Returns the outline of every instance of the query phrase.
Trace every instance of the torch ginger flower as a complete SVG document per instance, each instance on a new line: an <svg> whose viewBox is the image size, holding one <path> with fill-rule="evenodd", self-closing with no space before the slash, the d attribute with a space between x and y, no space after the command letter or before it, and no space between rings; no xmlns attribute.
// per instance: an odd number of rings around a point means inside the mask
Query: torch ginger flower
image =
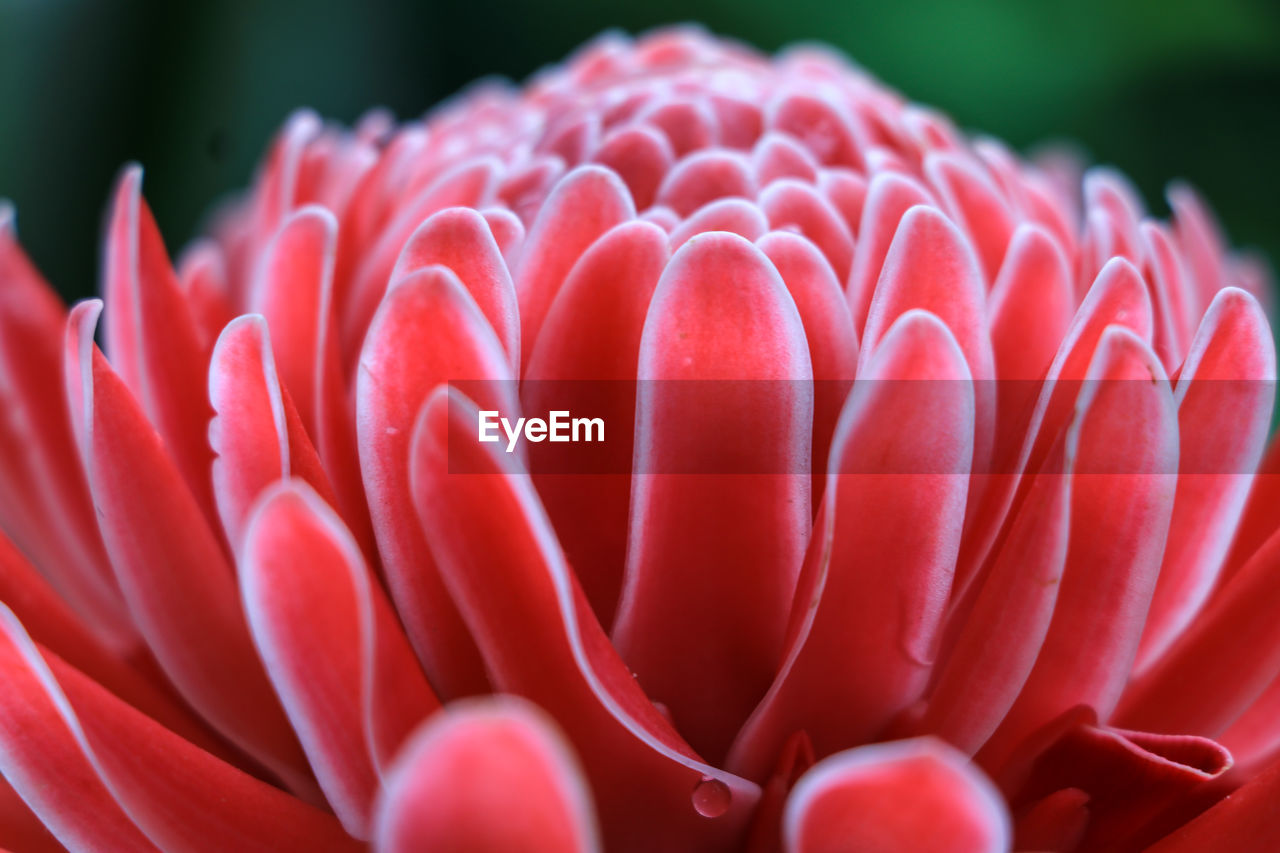
<svg viewBox="0 0 1280 853"><path fill-rule="evenodd" d="M174 267L129 166L109 207L101 299L64 309L19 248L11 210L0 219L0 658L0 844L13 850L730 851L1263 850L1280 848L1280 514L1280 453L1264 454L1276 373L1261 264L1227 251L1207 209L1188 188L1171 189L1172 222L1154 220L1118 173L1020 159L994 140L970 138L827 52L800 48L773 59L686 28L635 40L609 34L520 88L488 83L404 126L375 111L349 131L300 112L286 123L249 191L223 209ZM606 401L609 435L597 474L557 469L550 443L515 451L477 440L478 412L545 413L561 389L587 380L631 389Z"/></svg>

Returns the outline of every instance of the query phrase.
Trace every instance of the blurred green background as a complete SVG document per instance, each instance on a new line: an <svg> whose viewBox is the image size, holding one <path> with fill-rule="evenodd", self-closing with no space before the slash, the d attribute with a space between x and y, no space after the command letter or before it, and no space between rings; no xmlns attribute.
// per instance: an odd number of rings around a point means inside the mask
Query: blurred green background
<svg viewBox="0 0 1280 853"><path fill-rule="evenodd" d="M57 287L73 299L96 290L100 216L118 166L134 158L147 168L146 192L174 253L197 231L201 217L218 196L244 184L268 138L289 111L304 104L347 122L372 105L386 105L402 117L415 115L468 81L493 72L520 79L607 26L637 31L662 23L693 19L769 50L797 40L827 40L908 96L944 109L963 125L1002 137L1021 149L1046 139L1075 138L1094 159L1115 164L1134 178L1156 212L1164 213L1163 186L1170 177L1185 177L1206 192L1236 243L1256 245L1279 258L1280 4L1274 0L1074 0L1065 3L1034 0L881 0L872 4L834 0L651 0L612 9L596 0L428 2L321 0L288 6L238 0L209 5L158 0L0 0L0 194L15 201L22 240Z"/></svg>

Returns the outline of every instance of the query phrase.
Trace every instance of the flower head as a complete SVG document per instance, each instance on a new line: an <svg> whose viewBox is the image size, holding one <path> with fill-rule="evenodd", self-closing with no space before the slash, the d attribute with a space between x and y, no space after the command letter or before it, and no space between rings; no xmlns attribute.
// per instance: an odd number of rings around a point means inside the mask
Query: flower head
<svg viewBox="0 0 1280 853"><path fill-rule="evenodd" d="M1121 175L1051 157L1029 163L991 139L972 138L822 49L797 49L773 59L691 29L606 37L519 88L487 83L407 125L374 111L349 130L299 112L285 124L252 185L173 266L131 166L116 186L105 242L102 296L65 310L21 252L9 210L0 211L0 502L0 736L0 844L17 849L576 851L1137 850L1280 845L1280 622L1279 452L1264 457L1276 372L1261 265L1227 250L1204 204L1186 187L1171 189L1172 222L1154 220ZM541 440L571 408L601 422L598 447ZM510 439L485 440L487 418Z"/></svg>

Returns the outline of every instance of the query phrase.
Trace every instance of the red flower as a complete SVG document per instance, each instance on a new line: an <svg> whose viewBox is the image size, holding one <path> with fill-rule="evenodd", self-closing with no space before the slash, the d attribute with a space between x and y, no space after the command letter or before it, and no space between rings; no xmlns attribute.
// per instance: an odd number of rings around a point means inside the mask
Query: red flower
<svg viewBox="0 0 1280 853"><path fill-rule="evenodd" d="M1172 189L1173 224L1152 220L1119 174L1020 160L995 141L971 139L832 56L808 48L770 59L692 30L606 37L519 89L490 83L406 126L374 112L349 132L301 112L287 123L249 193L228 206L173 270L132 166L120 178L106 237L103 296L65 311L17 246L10 212L0 213L0 473L0 615L0 844L14 850L143 850L722 851L1275 849L1280 846L1280 533L1280 451L1263 458L1276 374L1261 265L1226 251L1206 209L1188 189ZM523 421L570 401L595 404L608 435L585 473ZM478 440L483 410L526 425L507 445ZM101 312L106 359L92 343Z"/></svg>

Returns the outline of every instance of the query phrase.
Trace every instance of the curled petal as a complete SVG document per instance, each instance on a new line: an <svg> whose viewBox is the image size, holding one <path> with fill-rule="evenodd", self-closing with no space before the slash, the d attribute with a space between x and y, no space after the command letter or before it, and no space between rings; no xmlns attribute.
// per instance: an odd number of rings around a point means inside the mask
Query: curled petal
<svg viewBox="0 0 1280 853"><path fill-rule="evenodd" d="M1266 850L1280 847L1280 821L1275 820L1275 805L1280 795L1280 761L1273 764L1250 782L1195 819L1148 848L1148 853L1193 853L1212 849Z"/></svg>
<svg viewBox="0 0 1280 853"><path fill-rule="evenodd" d="M1003 801L993 785L960 754L938 741L924 739L867 746L842 752L817 764L799 781L788 802L784 821L784 838L788 853L834 853L851 850L909 850L924 853L996 853L1008 850L1011 842L1010 819Z"/></svg>
<svg viewBox="0 0 1280 853"><path fill-rule="evenodd" d="M534 853L591 853L600 849L592 811L590 795L575 758L550 719L535 706L510 696L456 703L424 725L413 735L390 772L387 789L379 805L376 850L394 853L427 850L443 853L503 853L517 849Z"/></svg>
<svg viewBox="0 0 1280 853"><path fill-rule="evenodd" d="M930 155L925 162L925 170L941 198L948 212L970 235L988 283L993 282L1001 266L1017 222L1013 212L999 192L976 164L957 155L948 153Z"/></svg>

